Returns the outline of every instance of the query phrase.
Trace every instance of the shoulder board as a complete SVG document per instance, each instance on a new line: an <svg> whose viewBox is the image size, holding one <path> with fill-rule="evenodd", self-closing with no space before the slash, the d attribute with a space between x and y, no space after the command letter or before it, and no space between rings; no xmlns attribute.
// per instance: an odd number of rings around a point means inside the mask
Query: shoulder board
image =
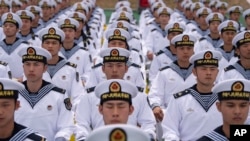
<svg viewBox="0 0 250 141"><path fill-rule="evenodd" d="M198 40L201 41L202 41L206 39L205 37L202 37Z"/></svg>
<svg viewBox="0 0 250 141"><path fill-rule="evenodd" d="M133 36L132 38L139 40L141 40L137 37Z"/></svg>
<svg viewBox="0 0 250 141"><path fill-rule="evenodd" d="M94 87L88 88L86 89L87 93L90 93L94 91L95 89L95 85Z"/></svg>
<svg viewBox="0 0 250 141"><path fill-rule="evenodd" d="M46 138L38 134L34 133L31 134L26 138L30 139L34 141L46 141Z"/></svg>
<svg viewBox="0 0 250 141"><path fill-rule="evenodd" d="M8 63L1 61L0 60L0 64L6 66L8 65Z"/></svg>
<svg viewBox="0 0 250 141"><path fill-rule="evenodd" d="M144 90L144 88L142 87L138 87L137 85L137 88L139 92L143 92Z"/></svg>
<svg viewBox="0 0 250 141"><path fill-rule="evenodd" d="M80 47L80 49L87 51L89 50L85 47Z"/></svg>
<svg viewBox="0 0 250 141"><path fill-rule="evenodd" d="M196 31L196 29L192 29L191 31L194 32L192 31Z"/></svg>
<svg viewBox="0 0 250 141"><path fill-rule="evenodd" d="M28 41L22 41L22 43L26 44L30 44L29 43Z"/></svg>
<svg viewBox="0 0 250 141"><path fill-rule="evenodd" d="M93 66L92 65L92 69L94 69L99 67L103 65L102 63L99 63L97 64Z"/></svg>
<svg viewBox="0 0 250 141"><path fill-rule="evenodd" d="M67 62L66 64L74 68L78 67L76 66L78 65L70 62Z"/></svg>
<svg viewBox="0 0 250 141"><path fill-rule="evenodd" d="M137 67L135 68L141 68L141 66L137 64L133 63L129 66Z"/></svg>
<svg viewBox="0 0 250 141"><path fill-rule="evenodd" d="M155 54L157 55L155 56L158 56L163 53L165 52L161 50Z"/></svg>
<svg viewBox="0 0 250 141"><path fill-rule="evenodd" d="M175 99L176 99L182 96L186 95L190 93L190 90L184 90L184 91L177 93L173 95Z"/></svg>
<svg viewBox="0 0 250 141"><path fill-rule="evenodd" d="M234 69L236 68L232 65L227 66L229 67L224 68L225 73L226 72L230 70Z"/></svg>
<svg viewBox="0 0 250 141"><path fill-rule="evenodd" d="M162 71L166 69L170 68L170 66L166 66L164 67L159 69L159 71Z"/></svg>
<svg viewBox="0 0 250 141"><path fill-rule="evenodd" d="M155 28L150 31L152 32L158 30Z"/></svg>
<svg viewBox="0 0 250 141"><path fill-rule="evenodd" d="M55 87L51 89L62 94L65 94L66 90L58 87Z"/></svg>

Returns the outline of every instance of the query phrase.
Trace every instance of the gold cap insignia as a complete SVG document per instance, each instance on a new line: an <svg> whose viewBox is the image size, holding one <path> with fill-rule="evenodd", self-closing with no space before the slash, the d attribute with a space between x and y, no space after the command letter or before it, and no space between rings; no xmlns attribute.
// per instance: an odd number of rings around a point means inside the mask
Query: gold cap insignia
<svg viewBox="0 0 250 141"><path fill-rule="evenodd" d="M238 81L232 84L232 91L237 92L243 91L244 89L244 84L242 82Z"/></svg>
<svg viewBox="0 0 250 141"><path fill-rule="evenodd" d="M64 24L68 25L72 23L71 22L69 19L65 19L64 22Z"/></svg>
<svg viewBox="0 0 250 141"><path fill-rule="evenodd" d="M179 23L174 23L173 28L174 29L179 29Z"/></svg>
<svg viewBox="0 0 250 141"><path fill-rule="evenodd" d="M117 128L113 130L112 130L110 134L110 141L126 141L126 137L127 139L126 134L126 133L123 129Z"/></svg>
<svg viewBox="0 0 250 141"><path fill-rule="evenodd" d="M114 30L114 35L119 36L121 35L121 31L119 29L115 29L117 30Z"/></svg>
<svg viewBox="0 0 250 141"><path fill-rule="evenodd" d="M48 34L52 35L56 34L56 30L54 28L50 28L48 31Z"/></svg>
<svg viewBox="0 0 250 141"><path fill-rule="evenodd" d="M10 13L8 13L7 18L8 19L13 19L13 15Z"/></svg>
<svg viewBox="0 0 250 141"><path fill-rule="evenodd" d="M35 55L36 53L35 49L31 47L30 46L27 50L27 54L30 55Z"/></svg>
<svg viewBox="0 0 250 141"><path fill-rule="evenodd" d="M182 41L186 41L184 42L189 41L189 36L188 35L184 35L182 38Z"/></svg>
<svg viewBox="0 0 250 141"><path fill-rule="evenodd" d="M213 55L212 52L208 51L204 54L204 59L212 59Z"/></svg>
<svg viewBox="0 0 250 141"><path fill-rule="evenodd" d="M250 32L246 32L244 35L245 40L246 39L249 39L250 37Z"/></svg>
<svg viewBox="0 0 250 141"><path fill-rule="evenodd" d="M77 10L79 10L83 9L82 5L79 3L77 5Z"/></svg>
<svg viewBox="0 0 250 141"><path fill-rule="evenodd" d="M122 22L118 22L117 25L118 28L123 28L123 23Z"/></svg>
<svg viewBox="0 0 250 141"><path fill-rule="evenodd" d="M117 82L113 82L111 83L109 89L110 87L110 92L120 92L121 91L121 87L119 83Z"/></svg>
<svg viewBox="0 0 250 141"><path fill-rule="evenodd" d="M110 53L111 56L119 56L119 51L116 49L112 49Z"/></svg>

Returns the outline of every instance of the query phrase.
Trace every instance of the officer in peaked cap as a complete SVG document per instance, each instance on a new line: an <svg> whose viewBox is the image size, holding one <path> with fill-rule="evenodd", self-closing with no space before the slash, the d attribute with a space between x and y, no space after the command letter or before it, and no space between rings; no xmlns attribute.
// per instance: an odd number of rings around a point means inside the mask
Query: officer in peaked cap
<svg viewBox="0 0 250 141"><path fill-rule="evenodd" d="M14 121L14 115L15 111L19 109L20 105L20 102L16 99L18 99L18 91L24 89L24 86L20 83L9 79L1 78L0 79L0 96L1 114L0 112L1 117L4 117L4 120L1 120L1 125L2 123L0 130L1 134L0 136L0 140L32 140L37 141L46 140L45 138L40 135L36 134L36 132L29 128L18 123Z"/></svg>
<svg viewBox="0 0 250 141"><path fill-rule="evenodd" d="M115 125L108 125L100 128L93 131L86 140L87 141L95 141L99 140L106 141L115 141L119 140L132 141L150 141L149 137L141 130L136 127L129 125L122 124L119 124Z"/></svg>
<svg viewBox="0 0 250 141"><path fill-rule="evenodd" d="M163 139L172 140L196 140L205 133L207 133L222 123L222 119L219 112L217 111L216 106L217 94L212 92L212 88L214 85L218 72L219 61L221 58L220 52L213 50L205 50L195 54L190 57L189 61L194 67L192 70L193 76L194 74L196 80L196 84L175 94L170 98L168 106L165 112L165 115L162 123L163 131ZM197 122L195 121L201 121L196 127L191 126ZM198 113L194 113L193 111L199 111ZM186 114L191 112L193 115ZM200 98L199 102L196 100ZM184 111L185 107L190 107L185 109ZM210 120L212 122L206 122ZM189 130L183 130L185 129L191 129Z"/></svg>
<svg viewBox="0 0 250 141"><path fill-rule="evenodd" d="M250 101L249 103L250 95L250 81L242 79L230 79L232 80L228 80L222 81L214 86L212 90L213 90L214 93L218 94L218 100L219 100L216 104L218 111L221 112L223 119L223 124L219 126L209 133L203 136L199 139L196 141L201 141L222 140L230 140L230 125L241 125L245 124L245 122L249 113L249 107ZM229 106L230 104L230 108L228 108Z"/></svg>

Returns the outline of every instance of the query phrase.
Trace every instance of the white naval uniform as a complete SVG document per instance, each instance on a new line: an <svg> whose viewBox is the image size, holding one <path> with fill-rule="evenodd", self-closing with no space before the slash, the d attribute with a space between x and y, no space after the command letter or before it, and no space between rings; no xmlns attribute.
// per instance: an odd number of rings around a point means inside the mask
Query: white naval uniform
<svg viewBox="0 0 250 141"><path fill-rule="evenodd" d="M143 92L146 85L144 79L143 75L140 69L140 66L136 64L132 63L128 65L128 70L125 74L123 78L135 84L140 92ZM87 92L95 86L100 82L106 80L106 77L102 70L102 62L103 62L101 57L98 57L97 63L96 65L92 67L92 70L89 77L90 79L87 80L85 87L87 91Z"/></svg>
<svg viewBox="0 0 250 141"><path fill-rule="evenodd" d="M43 79L54 84L59 87L62 88L66 89L72 102L73 107L73 111L75 107L79 100L80 95L84 94L84 87L82 86L78 72L76 70L76 65L68 62L64 59L63 59L56 64L54 71L50 72L49 73L49 68L53 66L48 65L48 69L43 75Z"/></svg>
<svg viewBox="0 0 250 141"><path fill-rule="evenodd" d="M81 96L81 100L78 105L77 108L75 116L76 122L76 139L78 140L82 140L86 138L91 131L99 127L104 126L103 116L99 113L98 107L100 103L100 99L95 96L94 92L93 92L89 93L89 94ZM139 125L142 130L149 134L154 138L155 138L155 126L156 122L152 111L149 105L147 99L147 95L144 93L140 93L140 91L136 97L132 99L132 105L134 106L134 110L132 114L133 115L130 115L127 123L133 125L137 126Z"/></svg>
<svg viewBox="0 0 250 141"><path fill-rule="evenodd" d="M34 132L34 130L30 128L28 128L15 122L14 125L13 133L12 136L7 139L5 139L5 140L12 141L45 141L45 140L47 141L44 137ZM0 139L1 140L2 140L4 139Z"/></svg>
<svg viewBox="0 0 250 141"><path fill-rule="evenodd" d="M155 106L159 106L164 109L168 106L169 100L172 95L185 89L190 87L196 83L196 79L192 72L192 68L194 68L191 66L188 68L186 76L184 76L181 74L179 66L178 66L174 63L170 64L172 65L167 66L159 71L155 79L153 80L152 85L150 89L148 97L151 105L153 109Z"/></svg>
<svg viewBox="0 0 250 141"><path fill-rule="evenodd" d="M68 107L70 103L67 102L68 98L67 94L64 94L65 90L61 89L50 83L43 81L43 87L37 92L39 93L33 95L34 99L30 98L33 96L26 89L20 90L18 100L20 101L20 105L19 109L15 113L15 121L28 127L33 129L46 137L48 141L53 141L57 138L62 137L69 140L75 129L73 121L73 114Z"/></svg>
<svg viewBox="0 0 250 141"><path fill-rule="evenodd" d="M170 50L169 51L169 46L168 46L163 49L159 51L153 59L150 66L149 73L149 79L151 83L156 76L160 69L171 64L174 61L176 61L176 56L172 54Z"/></svg>
<svg viewBox="0 0 250 141"><path fill-rule="evenodd" d="M10 78L11 80L11 72L9 67L8 64L2 61L0 61L0 78Z"/></svg>
<svg viewBox="0 0 250 141"><path fill-rule="evenodd" d="M20 31L17 36L27 42L28 45L34 46L41 47L42 42L41 41L38 37L38 36L34 34L36 33L29 33L28 35L24 36L20 34Z"/></svg>
<svg viewBox="0 0 250 141"><path fill-rule="evenodd" d="M18 54L19 50L24 47L28 47L26 46L28 45L23 42L25 41L21 39L17 39L13 44L9 45L6 44L4 40L0 42L0 52L1 60L7 63L8 63L9 66L12 73L12 77L15 78L22 78L23 76L23 68L22 59Z"/></svg>
<svg viewBox="0 0 250 141"><path fill-rule="evenodd" d="M187 141L193 141L208 133L212 130L218 126L222 124L222 118L221 114L217 109L215 103L217 99L217 94L212 94L208 104L204 104L204 103L201 99L200 94L192 88L176 94L172 96L169 104L164 114L164 118L162 122L163 132L163 138L166 141L180 140Z"/></svg>
<svg viewBox="0 0 250 141"><path fill-rule="evenodd" d="M230 53L226 53L222 48L222 46L215 49L218 51L222 54L222 57L220 61L219 62L220 64L219 65L221 70L229 66L230 65L232 65L238 61L238 57L235 56L235 52L233 49Z"/></svg>
<svg viewBox="0 0 250 141"><path fill-rule="evenodd" d="M59 55L65 59L69 62L73 63L77 65L76 68L77 72L79 72L80 77L87 77L91 70L91 66L92 60L91 56L87 50L86 48L80 47L75 44L73 48L67 51L63 48L60 49Z"/></svg>

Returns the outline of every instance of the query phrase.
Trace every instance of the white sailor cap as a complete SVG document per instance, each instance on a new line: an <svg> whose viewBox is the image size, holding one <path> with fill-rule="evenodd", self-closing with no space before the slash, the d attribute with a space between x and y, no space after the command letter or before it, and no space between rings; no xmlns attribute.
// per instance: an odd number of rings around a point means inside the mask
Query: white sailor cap
<svg viewBox="0 0 250 141"><path fill-rule="evenodd" d="M218 51L214 50L205 50L194 54L190 57L189 62L194 65L194 67L206 65L213 65L218 67L220 59L222 58L222 54Z"/></svg>
<svg viewBox="0 0 250 141"><path fill-rule="evenodd" d="M121 7L116 10L117 12L124 11L125 11L132 14L133 12L132 8L127 6L123 6Z"/></svg>
<svg viewBox="0 0 250 141"><path fill-rule="evenodd" d="M76 30L79 26L79 22L76 20L72 18L65 18L58 21L58 27L62 29L65 28L72 28Z"/></svg>
<svg viewBox="0 0 250 141"><path fill-rule="evenodd" d="M22 5L23 4L19 1L21 0L12 0L11 3L11 7L21 7Z"/></svg>
<svg viewBox="0 0 250 141"><path fill-rule="evenodd" d="M113 22L110 26L110 28L121 28L129 32L130 33L134 30L132 28L130 24L131 23L129 23L125 21L117 21Z"/></svg>
<svg viewBox="0 0 250 141"><path fill-rule="evenodd" d="M148 135L140 129L138 127L126 124L114 124L112 125L107 125L99 128L95 130L87 137L86 141L124 141L150 141L150 139Z"/></svg>
<svg viewBox="0 0 250 141"><path fill-rule="evenodd" d="M84 22L84 24L87 20L86 16L83 14L79 12L73 12L69 13L68 17L72 18L78 21L79 22Z"/></svg>
<svg viewBox="0 0 250 141"><path fill-rule="evenodd" d="M57 40L61 42L64 40L65 36L64 32L60 29L56 27L49 27L41 29L41 31L39 33L39 38L42 42L43 41L47 39L53 39Z"/></svg>
<svg viewBox="0 0 250 141"><path fill-rule="evenodd" d="M19 82L6 78L0 78L0 99L6 99L4 98L11 99L18 99L18 91L23 89L25 88L23 84Z"/></svg>
<svg viewBox="0 0 250 141"><path fill-rule="evenodd" d="M224 20L224 17L221 13L217 12L212 12L214 13L210 13L206 18L206 23L209 24L214 21L219 21L221 24Z"/></svg>
<svg viewBox="0 0 250 141"><path fill-rule="evenodd" d="M237 13L241 14L243 12L243 8L240 6L234 6L230 7L227 11L227 13L231 14L232 13Z"/></svg>
<svg viewBox="0 0 250 141"><path fill-rule="evenodd" d="M121 12L117 12L115 16L115 19L119 21L122 20L124 20L130 23L133 21L133 15L131 13L124 11L119 11Z"/></svg>
<svg viewBox="0 0 250 141"><path fill-rule="evenodd" d="M148 1L151 7L154 3L159 2L164 2L161 0L148 0Z"/></svg>
<svg viewBox="0 0 250 141"><path fill-rule="evenodd" d="M103 63L108 62L127 62L130 55L130 51L127 50L127 49L116 47L109 47L111 48L107 48L101 49L101 50L99 54L103 59Z"/></svg>
<svg viewBox="0 0 250 141"><path fill-rule="evenodd" d="M11 6L11 4L9 0L0 0L0 7L6 7L10 8Z"/></svg>
<svg viewBox="0 0 250 141"><path fill-rule="evenodd" d="M214 0L198 0L202 3L209 3Z"/></svg>
<svg viewBox="0 0 250 141"><path fill-rule="evenodd" d="M31 6L26 7L26 11L27 10L33 13L34 14L40 14L42 10L40 7L33 5L29 5Z"/></svg>
<svg viewBox="0 0 250 141"><path fill-rule="evenodd" d="M187 9L191 10L192 3L190 3L192 2L188 3L183 6L184 10L189 10Z"/></svg>
<svg viewBox="0 0 250 141"><path fill-rule="evenodd" d="M106 38L108 41L115 40L120 40L126 42L128 42L131 38L131 36L128 31L125 30L120 28L111 28L107 30L106 33Z"/></svg>
<svg viewBox="0 0 250 141"><path fill-rule="evenodd" d="M120 7L125 6L130 7L130 2L128 1L120 1L116 3L115 6L115 10L119 9Z"/></svg>
<svg viewBox="0 0 250 141"><path fill-rule="evenodd" d="M42 62L46 64L47 64L47 60L50 60L52 57L50 53L45 49L40 47L29 46L21 48L18 52L18 55L22 57L22 62L29 61L35 61Z"/></svg>
<svg viewBox="0 0 250 141"><path fill-rule="evenodd" d="M13 24L17 25L18 28L21 28L22 26L22 22L20 18L17 14L10 12L6 13L4 13L1 18L1 20L3 24L7 22L13 23Z"/></svg>
<svg viewBox="0 0 250 141"><path fill-rule="evenodd" d="M181 34L176 36L171 40L171 44L175 45L175 47L184 46L189 46L193 47L196 41L196 40L195 36L188 34Z"/></svg>
<svg viewBox="0 0 250 141"><path fill-rule="evenodd" d="M45 8L51 8L52 7L52 3L48 0L41 0L38 5L40 6L38 7Z"/></svg>
<svg viewBox="0 0 250 141"><path fill-rule="evenodd" d="M165 26L166 35L167 35L172 32L177 32L181 33L181 34L185 31L186 27L184 24L177 22L172 22L168 24Z"/></svg>
<svg viewBox="0 0 250 141"><path fill-rule="evenodd" d="M181 7L185 8L184 7L188 4L190 5L189 9L191 6L192 3L194 3L190 0L183 0L181 3Z"/></svg>
<svg viewBox="0 0 250 141"><path fill-rule="evenodd" d="M160 15L170 15L174 12L173 11L171 8L164 6L160 7L157 11L157 14Z"/></svg>
<svg viewBox="0 0 250 141"><path fill-rule="evenodd" d="M165 6L167 6L162 2L155 2L151 7L151 11L154 11L159 9L160 7Z"/></svg>
<svg viewBox="0 0 250 141"><path fill-rule="evenodd" d="M199 17L205 15L207 16L208 14L212 12L213 11L209 8L205 7L201 7L201 8L197 10L196 15L196 17Z"/></svg>
<svg viewBox="0 0 250 141"><path fill-rule="evenodd" d="M126 80L118 79L109 79L111 80L107 80L103 81L96 86L95 90L95 94L100 100L100 102L101 106L104 102L112 100L121 100L126 101L130 104L132 104L132 98L136 97L138 92L138 90L136 86L130 82Z"/></svg>
<svg viewBox="0 0 250 141"><path fill-rule="evenodd" d="M220 1L218 0L211 0L209 4L209 6L210 8L215 7L216 7L216 4Z"/></svg>
<svg viewBox="0 0 250 141"><path fill-rule="evenodd" d="M245 20L245 18L250 16L250 9L246 9L243 13L243 17Z"/></svg>
<svg viewBox="0 0 250 141"><path fill-rule="evenodd" d="M223 22L218 26L218 31L220 32L229 31L233 31L238 32L239 24L236 22L232 20L227 20Z"/></svg>
<svg viewBox="0 0 250 141"><path fill-rule="evenodd" d="M202 7L204 7L204 4L200 2L195 2L193 3L192 3L191 7L191 11L196 11Z"/></svg>
<svg viewBox="0 0 250 141"><path fill-rule="evenodd" d="M76 3L72 6L72 10L77 12L84 11L84 12L86 15L89 11L87 5L82 2L78 2Z"/></svg>
<svg viewBox="0 0 250 141"><path fill-rule="evenodd" d="M228 3L224 2L218 1L215 7L217 8L215 9L227 9L228 7Z"/></svg>
<svg viewBox="0 0 250 141"><path fill-rule="evenodd" d="M244 100L249 101L250 97L250 81L245 79L228 79L230 80L225 80L218 83L212 88L212 92L218 94L218 99L219 101L226 100Z"/></svg>
<svg viewBox="0 0 250 141"><path fill-rule="evenodd" d="M17 16L18 14L21 19L25 19L34 20L35 17L33 13L27 10L19 10L16 12Z"/></svg>
<svg viewBox="0 0 250 141"><path fill-rule="evenodd" d="M249 30L247 31L243 31L239 33L233 38L232 42L235 47L238 47L242 45L242 44L249 43L250 41L250 31Z"/></svg>

